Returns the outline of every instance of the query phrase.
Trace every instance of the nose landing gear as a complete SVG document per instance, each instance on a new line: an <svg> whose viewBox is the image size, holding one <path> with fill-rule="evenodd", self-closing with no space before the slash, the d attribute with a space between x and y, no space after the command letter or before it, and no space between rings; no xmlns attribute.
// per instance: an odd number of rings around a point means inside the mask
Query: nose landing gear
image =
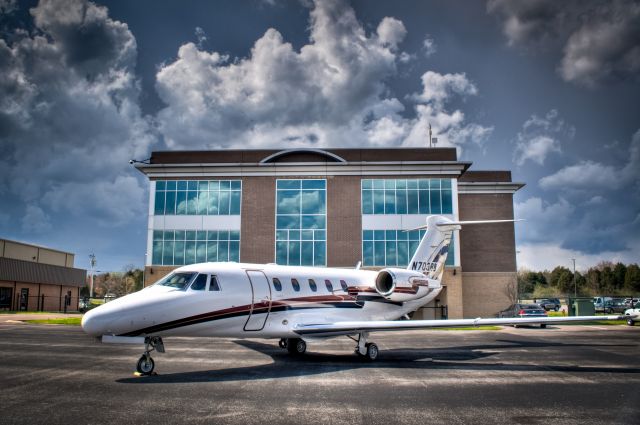
<svg viewBox="0 0 640 425"><path fill-rule="evenodd" d="M151 351L156 351L160 353L164 353L165 351L164 345L161 337L145 337L145 351L138 361L136 368L137 372L141 375L151 375L153 372L155 366L155 362L150 355Z"/></svg>

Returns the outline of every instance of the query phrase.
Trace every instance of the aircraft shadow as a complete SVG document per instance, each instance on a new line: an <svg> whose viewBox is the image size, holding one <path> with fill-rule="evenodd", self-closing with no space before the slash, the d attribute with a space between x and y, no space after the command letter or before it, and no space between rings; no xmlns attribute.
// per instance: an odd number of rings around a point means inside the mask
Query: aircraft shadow
<svg viewBox="0 0 640 425"><path fill-rule="evenodd" d="M458 370L548 372L593 373L640 373L640 368L625 368L571 365L571 366L539 364L490 363L474 361L488 358L498 353L490 350L507 350L511 348L572 347L620 347L635 346L631 344L579 344L547 342L498 340L498 344L492 344L423 349L405 348L384 350L375 362L369 362L351 353L334 354L307 352L304 356L298 357L290 355L276 345L246 340L236 340L235 343L272 357L273 363L254 366L162 374L143 377L118 378L117 383L138 384L187 383L241 381L286 378L323 374L358 369L404 369L439 370L454 369Z"/></svg>

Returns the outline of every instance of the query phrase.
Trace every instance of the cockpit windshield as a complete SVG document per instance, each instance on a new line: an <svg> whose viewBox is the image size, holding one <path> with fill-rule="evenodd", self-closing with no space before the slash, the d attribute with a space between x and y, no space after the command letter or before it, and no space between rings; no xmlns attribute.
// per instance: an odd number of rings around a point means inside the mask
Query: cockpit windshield
<svg viewBox="0 0 640 425"><path fill-rule="evenodd" d="M182 289L186 288L196 274L195 272L183 272L181 273L172 273L163 278L156 283L156 285L168 286L173 288Z"/></svg>

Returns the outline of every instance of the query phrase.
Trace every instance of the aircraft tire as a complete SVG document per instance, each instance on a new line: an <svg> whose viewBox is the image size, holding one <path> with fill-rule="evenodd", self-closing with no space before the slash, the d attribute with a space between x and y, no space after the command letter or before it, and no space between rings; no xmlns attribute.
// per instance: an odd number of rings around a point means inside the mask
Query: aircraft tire
<svg viewBox="0 0 640 425"><path fill-rule="evenodd" d="M281 338L279 341L279 347L283 349L286 349L287 347L287 340L285 338Z"/></svg>
<svg viewBox="0 0 640 425"><path fill-rule="evenodd" d="M372 361L376 360L378 356L379 352L378 346L374 343L370 343L366 344L366 355L367 360Z"/></svg>
<svg viewBox="0 0 640 425"><path fill-rule="evenodd" d="M629 318L627 320L627 325L630 326L634 326L634 322L635 323L633 319Z"/></svg>
<svg viewBox="0 0 640 425"><path fill-rule="evenodd" d="M540 327L541 328L543 329L547 327L547 325L545 324L541 324Z"/></svg>
<svg viewBox="0 0 640 425"><path fill-rule="evenodd" d="M147 361L147 357L146 355L142 355L138 361L137 363L137 367L136 368L139 373L143 375L148 375L152 373L154 369L155 365L154 360L149 356Z"/></svg>
<svg viewBox="0 0 640 425"><path fill-rule="evenodd" d="M306 342L303 340L299 338L292 338L287 340L287 348L289 352L290 353L296 355L303 355L306 351Z"/></svg>

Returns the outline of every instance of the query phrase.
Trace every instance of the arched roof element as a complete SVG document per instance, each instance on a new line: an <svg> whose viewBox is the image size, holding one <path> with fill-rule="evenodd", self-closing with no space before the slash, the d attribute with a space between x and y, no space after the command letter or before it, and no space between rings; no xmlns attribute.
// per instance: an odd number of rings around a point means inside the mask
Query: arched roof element
<svg viewBox="0 0 640 425"><path fill-rule="evenodd" d="M311 148L297 148L293 149L289 149L280 151L266 157L260 161L260 164L264 164L276 162L288 156L291 156L303 154L312 154L324 158L324 161L329 162L335 162L346 163L347 161L341 157L335 154L321 149Z"/></svg>

